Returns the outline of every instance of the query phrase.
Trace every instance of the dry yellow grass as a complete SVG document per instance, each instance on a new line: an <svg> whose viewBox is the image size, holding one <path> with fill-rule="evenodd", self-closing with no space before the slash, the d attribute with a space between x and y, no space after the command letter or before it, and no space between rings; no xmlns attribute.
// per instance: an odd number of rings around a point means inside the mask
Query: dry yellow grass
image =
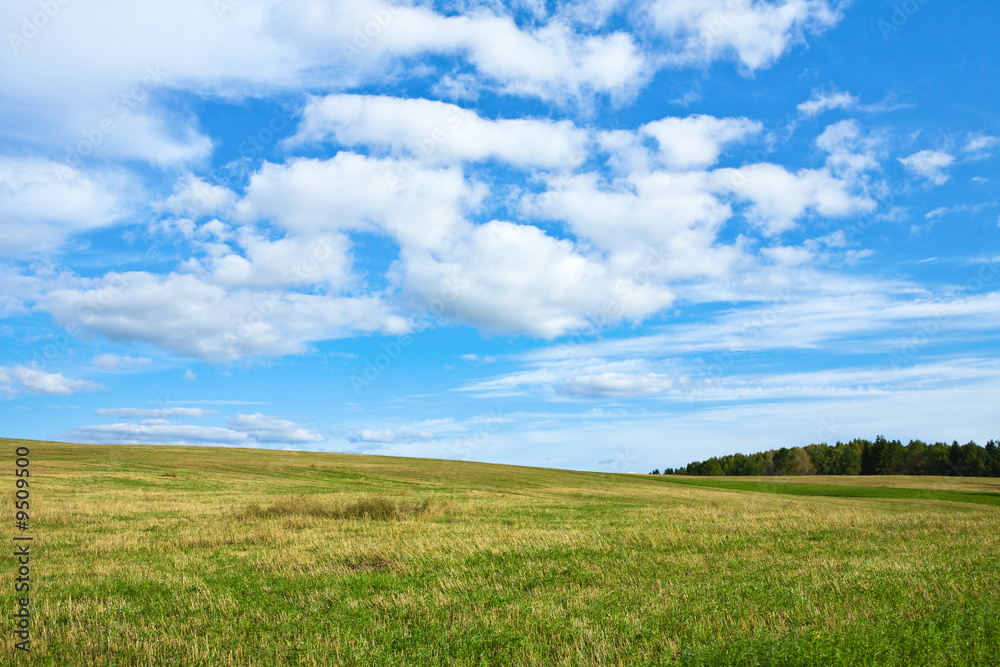
<svg viewBox="0 0 1000 667"><path fill-rule="evenodd" d="M263 665L286 664L496 664L531 665L696 664L732 649L756 655L772 642L823 647L822 637L863 637L866 630L903 641L910 627L955 604L972 609L995 609L1000 561L1000 512L994 507L936 500L789 496L674 485L648 476L606 475L447 462L246 450L91 446L32 443L33 533L39 558L32 564L34 624L32 664L114 665L165 664ZM996 491L995 481L934 479L935 488ZM910 488L921 480L890 479L887 484Z"/></svg>

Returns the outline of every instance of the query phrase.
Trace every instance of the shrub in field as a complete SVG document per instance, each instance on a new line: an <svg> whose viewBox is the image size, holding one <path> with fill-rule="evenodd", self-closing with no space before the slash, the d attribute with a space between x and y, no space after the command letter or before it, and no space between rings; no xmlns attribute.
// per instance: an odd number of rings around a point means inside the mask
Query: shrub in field
<svg viewBox="0 0 1000 667"><path fill-rule="evenodd" d="M413 504L398 503L393 499L379 496L363 498L341 505L325 502L319 499L306 496L293 496L279 499L269 507L264 507L257 503L253 503L236 515L239 519L252 519L274 517L311 517L323 519L351 519L384 521L401 520L411 517L416 518L432 518L440 515L444 509L441 503L428 500Z"/></svg>

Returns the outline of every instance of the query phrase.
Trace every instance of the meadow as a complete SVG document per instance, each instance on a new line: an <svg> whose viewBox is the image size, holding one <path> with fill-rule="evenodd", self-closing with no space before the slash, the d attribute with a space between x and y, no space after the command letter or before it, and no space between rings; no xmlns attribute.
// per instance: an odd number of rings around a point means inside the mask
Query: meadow
<svg viewBox="0 0 1000 667"><path fill-rule="evenodd" d="M32 644L30 654L15 651L11 616L5 613L4 653L13 665L99 665L994 665L1000 660L1000 478L688 478L590 473L435 460L221 448L87 445L0 440L9 471L0 482L13 499L15 447L30 447ZM14 559L4 561L4 609L15 609ZM17 534L10 502L6 544Z"/></svg>

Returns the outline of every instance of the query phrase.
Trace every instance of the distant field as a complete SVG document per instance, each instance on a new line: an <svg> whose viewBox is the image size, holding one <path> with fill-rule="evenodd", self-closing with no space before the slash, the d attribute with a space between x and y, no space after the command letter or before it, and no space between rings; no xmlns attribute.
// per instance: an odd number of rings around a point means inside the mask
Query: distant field
<svg viewBox="0 0 1000 667"><path fill-rule="evenodd" d="M218 448L102 446L0 440L11 472L19 443L31 448L33 642L31 656L15 655L17 664L68 665L994 665L1000 661L1000 479L936 478L685 478L587 473L432 460ZM13 654L12 619L5 613L4 652ZM4 609L15 609L12 584L4 584ZM12 502L5 520L9 545L14 534ZM15 477L7 473L1 482L12 499ZM15 564L8 556L5 577L12 583Z"/></svg>
<svg viewBox="0 0 1000 667"><path fill-rule="evenodd" d="M812 476L781 478L748 477L742 478L712 478L677 476L665 476L664 481L669 483L703 487L786 495L861 498L884 498L930 500L940 500L996 506L1000 506L1000 478L961 478L937 477L923 477L907 478L882 476L864 477L850 476L822 477Z"/></svg>

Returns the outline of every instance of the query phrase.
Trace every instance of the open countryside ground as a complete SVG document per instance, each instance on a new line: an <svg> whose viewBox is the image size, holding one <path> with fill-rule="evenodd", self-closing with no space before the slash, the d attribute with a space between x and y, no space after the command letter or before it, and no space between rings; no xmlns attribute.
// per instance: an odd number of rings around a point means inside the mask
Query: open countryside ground
<svg viewBox="0 0 1000 667"><path fill-rule="evenodd" d="M1000 653L1000 506L1000 479L901 478L828 478L744 480L760 488L716 488L655 476L601 474L419 459L195 447L103 446L1 440L12 468L16 445L31 448L33 633L31 655L15 655L18 664L57 665L329 665L759 665L995 665ZM866 488L872 497L784 494L788 486ZM933 490L920 497L879 497L879 488ZM4 586L4 608L14 609L12 585ZM14 653L10 629L4 632L5 655Z"/></svg>

